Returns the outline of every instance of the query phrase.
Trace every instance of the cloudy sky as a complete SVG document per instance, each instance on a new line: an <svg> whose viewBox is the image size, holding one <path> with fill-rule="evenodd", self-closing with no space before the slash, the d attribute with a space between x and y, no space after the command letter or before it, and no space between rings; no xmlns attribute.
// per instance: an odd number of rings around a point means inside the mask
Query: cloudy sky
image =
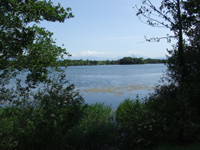
<svg viewBox="0 0 200 150"><path fill-rule="evenodd" d="M167 53L166 48L171 49L171 45L174 43L167 43L166 39L159 42L148 43L150 42L144 42L145 40L144 35L148 38L155 37L159 37L166 36L170 31L164 28L157 28L149 26L140 21L136 15L136 11L132 8L136 5L141 6L141 0L51 0L55 6L59 2L64 8L71 7L72 11L75 17L67 20L63 23L59 23L43 22L39 25L44 27L55 34L52 38L56 39L57 45L61 46L63 43L66 50L73 56L69 59L74 59L107 60L105 59L114 60L119 59L125 57L132 56L136 57L153 58L164 58ZM157 0L152 4L159 5L161 0Z"/></svg>

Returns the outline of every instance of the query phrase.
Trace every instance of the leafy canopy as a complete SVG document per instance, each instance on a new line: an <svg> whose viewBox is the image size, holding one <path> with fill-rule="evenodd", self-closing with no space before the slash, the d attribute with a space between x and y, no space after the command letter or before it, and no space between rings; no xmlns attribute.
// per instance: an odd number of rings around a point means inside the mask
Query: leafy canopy
<svg viewBox="0 0 200 150"><path fill-rule="evenodd" d="M63 58L64 54L69 55L64 48L55 45L55 42L52 38L53 33L50 32L41 27L37 26L37 24L44 20L54 22L56 21L63 22L67 19L74 17L69 7L65 9L58 3L55 7L51 1L42 0L6 0L4 1L0 1L0 69L1 71L0 78L5 78L12 74L8 73L11 71L14 73L11 75L16 75L16 69L19 71L25 70L30 72L27 77L28 84L34 84L38 81L44 81L47 79L47 75L48 71L47 67L53 66L58 58Z"/></svg>
<svg viewBox="0 0 200 150"><path fill-rule="evenodd" d="M194 58L195 63L198 62L196 58L199 50L198 46L199 36L198 34L200 14L200 2L193 0L162 0L160 6L156 7L151 0L141 0L143 5L140 7L136 6L135 8L137 11L137 16L145 23L154 27L162 27L167 28L175 34L170 36L168 33L166 37L161 37L146 39L146 41L151 42L158 42L164 38L169 42L171 42L171 38L177 39L177 44L173 46L173 50L168 51L170 55L168 63L168 74L172 79L174 81L182 85L190 74L191 70L191 66L194 67L194 63L192 63L189 57ZM194 73L198 69L195 65Z"/></svg>

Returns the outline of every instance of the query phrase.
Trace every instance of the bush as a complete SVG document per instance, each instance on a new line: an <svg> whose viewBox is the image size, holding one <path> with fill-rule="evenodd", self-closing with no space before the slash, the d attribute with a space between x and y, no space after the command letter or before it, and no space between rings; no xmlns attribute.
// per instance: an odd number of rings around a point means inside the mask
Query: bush
<svg viewBox="0 0 200 150"><path fill-rule="evenodd" d="M117 109L116 114L116 121L118 126L119 134L119 144L121 141L120 147L123 149L135 149L140 148L138 149L147 148L151 148L157 144L158 144L160 135L159 132L156 132L156 127L157 129L159 125L156 119L156 115L150 111L149 110L146 104L146 103L141 102L138 98L135 100L126 99L123 103L121 103Z"/></svg>
<svg viewBox="0 0 200 150"><path fill-rule="evenodd" d="M197 91L192 92L188 85L185 84L184 89L181 90L179 86L172 84L157 87L154 93L153 93L147 98L142 103L140 99L133 100L127 99L122 103L118 106L116 113L116 121L118 126L119 134L119 147L123 149L135 149L151 148L155 147L159 145L168 144L182 144L195 142L199 140L200 130L200 124L199 118L198 111L196 107L194 107L194 102L197 94L192 97L191 98L191 94Z"/></svg>
<svg viewBox="0 0 200 150"><path fill-rule="evenodd" d="M113 113L110 107L100 103L96 103L91 105L84 110L85 115L82 119L80 123L81 124L76 125L66 137L66 142L68 142L72 149L78 149L76 150L82 149L86 149L84 150L91 149L99 150L105 145L111 145L115 144L115 139L114 132L115 130L113 122Z"/></svg>
<svg viewBox="0 0 200 150"><path fill-rule="evenodd" d="M180 90L180 87L173 84L170 85L168 85L162 86L156 89L155 93L151 95L147 101L147 104L150 111L153 112L158 115L160 120L162 120L161 123L163 127L162 128L164 129L159 129L163 132L162 138L165 143L179 144L182 143L188 143L196 141L198 136L197 133L199 129L199 118L195 109L191 104L193 99L187 96L188 92L185 91L187 90L185 87L184 91Z"/></svg>
<svg viewBox="0 0 200 150"><path fill-rule="evenodd" d="M47 149L50 150L59 150L65 146L64 138L75 125L79 124L83 115L84 115L84 110L86 107L82 98L77 91L75 91L73 85L69 85L63 89L62 83L54 82L49 84L43 89L38 91L34 96L34 102L24 105L21 104L17 106L9 107L4 108L4 110L0 115L0 149L14 148L21 150L36 150L34 149L43 150ZM21 99L20 103L27 100Z"/></svg>

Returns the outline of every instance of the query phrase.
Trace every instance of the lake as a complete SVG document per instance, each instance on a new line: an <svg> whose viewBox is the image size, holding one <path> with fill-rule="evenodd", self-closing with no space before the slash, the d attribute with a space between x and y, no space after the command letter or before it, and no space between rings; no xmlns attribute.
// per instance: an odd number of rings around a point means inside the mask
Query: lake
<svg viewBox="0 0 200 150"><path fill-rule="evenodd" d="M138 93L140 99L149 95L147 94L153 92L154 88L159 82L160 78L164 76L164 72L166 71L167 67L163 64L143 64L139 65L109 65L87 66L69 66L65 72L67 80L71 83L75 84L77 90L78 88L85 101L85 102L90 104L98 102L102 102L112 107L112 109L116 109L117 107L124 99L129 98L134 99Z"/></svg>
<svg viewBox="0 0 200 150"><path fill-rule="evenodd" d="M147 94L153 92L155 86L160 83L158 82L163 75L167 68L164 64L143 64L139 65L108 65L86 66L70 66L65 70L66 78L69 82L75 84L76 90L77 88L84 99L86 103L91 104L99 102L112 107L112 109L116 109L119 104L127 98L131 98L132 99L136 98L137 93L140 98L142 98L149 95ZM15 85L15 79L12 79L10 83L7 87L11 87ZM18 78L24 80L26 76L26 72L25 74L19 75Z"/></svg>

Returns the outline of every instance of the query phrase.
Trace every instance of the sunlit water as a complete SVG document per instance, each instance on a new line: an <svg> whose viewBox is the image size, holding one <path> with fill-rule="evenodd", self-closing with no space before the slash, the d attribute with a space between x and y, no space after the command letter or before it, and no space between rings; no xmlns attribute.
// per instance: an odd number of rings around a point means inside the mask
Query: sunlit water
<svg viewBox="0 0 200 150"><path fill-rule="evenodd" d="M71 66L67 68L65 72L67 78L71 83L75 84L76 88L80 90L80 92L85 100L88 104L99 102L103 102L107 105L110 105L115 110L119 104L126 98L132 98L130 99L136 98L137 93L141 99L149 94L147 93L151 93L156 85L161 83L158 82L163 75L166 70L166 66L163 64L146 64L144 65L111 65L89 66Z"/></svg>
<svg viewBox="0 0 200 150"><path fill-rule="evenodd" d="M70 66L65 70L66 78L69 82L75 84L76 89L78 89L83 97L86 103L92 104L98 102L103 103L112 107L112 109L116 109L119 104L126 98L130 98L132 99L136 98L137 93L140 98L142 98L149 95L147 93L151 93L156 85L161 83L158 82L163 75L166 70L166 66L163 64L147 64L143 65L109 65L87 66ZM14 78L7 87L11 87L16 84ZM26 74L17 76L24 81Z"/></svg>

